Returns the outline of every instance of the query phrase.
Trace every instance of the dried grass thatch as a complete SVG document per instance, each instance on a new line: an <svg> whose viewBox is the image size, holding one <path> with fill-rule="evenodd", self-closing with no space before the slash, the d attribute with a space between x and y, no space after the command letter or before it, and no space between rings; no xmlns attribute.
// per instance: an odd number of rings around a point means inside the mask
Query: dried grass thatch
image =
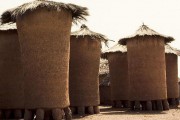
<svg viewBox="0 0 180 120"><path fill-rule="evenodd" d="M43 8L52 9L58 11L59 13L62 9L65 10L69 11L72 15L73 21L75 23L79 22L81 20L86 20L85 17L86 16L88 16L87 8L72 4L67 4L59 2L50 1L44 0L35 0L35 1L27 3L24 4L13 9L10 9L4 12L1 16L1 22L4 23L12 22L16 22L17 16L21 16L27 13L27 12L31 12L39 8Z"/></svg>
<svg viewBox="0 0 180 120"><path fill-rule="evenodd" d="M17 30L17 28L16 23L14 23L10 22L12 23L8 23L1 25L0 26L0 31L4 31L13 30Z"/></svg>
<svg viewBox="0 0 180 120"><path fill-rule="evenodd" d="M172 41L175 39L173 37L167 36L160 34L155 31L151 29L147 26L143 24L144 25L140 26L140 28L135 32L136 33L132 35L121 39L119 40L119 44L124 45L126 45L127 40L139 37L150 36L156 37L160 37L164 38L166 44L167 43Z"/></svg>
<svg viewBox="0 0 180 120"><path fill-rule="evenodd" d="M108 74L109 73L109 69L108 60L102 59L100 59L99 73L99 75Z"/></svg>
<svg viewBox="0 0 180 120"><path fill-rule="evenodd" d="M168 44L166 44L165 49L165 53L170 54L174 54L178 56L180 56L180 50L177 49L172 47Z"/></svg>
<svg viewBox="0 0 180 120"><path fill-rule="evenodd" d="M83 24L80 29L81 30L76 31L71 33L71 36L75 36L77 39L79 37L90 36L92 40L97 40L97 39L101 40L101 41L106 43L107 45L108 38L105 36L99 33L94 32L89 29L85 24Z"/></svg>
<svg viewBox="0 0 180 120"><path fill-rule="evenodd" d="M115 45L109 49L103 52L102 51L101 58L106 59L107 59L107 54L111 53L115 53L118 52L123 53L127 52L127 47L119 44L117 44Z"/></svg>

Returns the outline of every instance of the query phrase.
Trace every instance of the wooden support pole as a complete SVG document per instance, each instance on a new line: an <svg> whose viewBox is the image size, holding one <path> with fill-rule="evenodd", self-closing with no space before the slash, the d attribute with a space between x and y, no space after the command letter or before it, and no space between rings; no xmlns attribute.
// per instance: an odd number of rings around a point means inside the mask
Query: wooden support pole
<svg viewBox="0 0 180 120"><path fill-rule="evenodd" d="M146 110L151 111L152 111L152 102L150 101L146 101Z"/></svg>
<svg viewBox="0 0 180 120"><path fill-rule="evenodd" d="M23 111L19 109L20 110L17 109L15 110L14 111L14 118L17 119L22 119L23 117Z"/></svg>
<svg viewBox="0 0 180 120"><path fill-rule="evenodd" d="M27 109L25 111L24 120L33 120L34 119L34 115L32 111Z"/></svg>
<svg viewBox="0 0 180 120"><path fill-rule="evenodd" d="M67 120L71 120L72 118L72 113L70 108L69 107L65 107L67 108L64 108L65 118Z"/></svg>
<svg viewBox="0 0 180 120"><path fill-rule="evenodd" d="M156 105L157 109L157 110L162 111L163 111L163 107L162 102L161 100L157 100L156 103L157 107Z"/></svg>
<svg viewBox="0 0 180 120"><path fill-rule="evenodd" d="M94 109L94 114L99 114L100 112L99 106L95 106L93 107Z"/></svg>
<svg viewBox="0 0 180 120"><path fill-rule="evenodd" d="M135 110L140 110L141 108L141 106L140 101L135 101Z"/></svg>
<svg viewBox="0 0 180 120"><path fill-rule="evenodd" d="M167 100L162 100L163 108L163 110L169 110L169 104Z"/></svg>
<svg viewBox="0 0 180 120"><path fill-rule="evenodd" d="M84 106L80 106L78 107L77 108L77 113L80 115L85 115L85 107Z"/></svg>
<svg viewBox="0 0 180 120"><path fill-rule="evenodd" d="M62 115L63 117L62 113L62 109L58 108L60 109L54 109L52 110L52 114L53 120L62 120Z"/></svg>
<svg viewBox="0 0 180 120"><path fill-rule="evenodd" d="M44 109L37 109L36 112L36 120L44 120L44 116L45 114Z"/></svg>
<svg viewBox="0 0 180 120"><path fill-rule="evenodd" d="M87 109L88 114L94 114L94 110L93 106L88 106Z"/></svg>

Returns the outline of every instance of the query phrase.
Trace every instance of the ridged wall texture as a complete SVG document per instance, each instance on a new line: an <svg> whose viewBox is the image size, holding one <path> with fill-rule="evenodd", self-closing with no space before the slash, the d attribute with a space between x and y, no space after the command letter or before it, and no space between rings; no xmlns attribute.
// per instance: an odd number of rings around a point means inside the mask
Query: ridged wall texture
<svg viewBox="0 0 180 120"><path fill-rule="evenodd" d="M91 37L88 36L80 37L77 38L72 36L71 39L70 61L70 83L69 81L70 89L70 100L71 106L98 106L100 102L99 97L99 81L98 76L100 60L101 47L101 43L100 40L94 39L92 41Z"/></svg>
<svg viewBox="0 0 180 120"><path fill-rule="evenodd" d="M127 41L128 59L128 69L129 73L128 74L130 82L131 96L131 100L141 100L139 101L156 100L167 99L167 95L166 76L165 53L164 42L164 38L156 37L146 36L144 37L137 37L133 39Z"/></svg>
<svg viewBox="0 0 180 120"><path fill-rule="evenodd" d="M24 89L22 75L23 75L21 58L20 43L19 45L18 35L16 30L9 30L5 31L0 31L0 74L0 109L23 109L24 107Z"/></svg>
<svg viewBox="0 0 180 120"><path fill-rule="evenodd" d="M107 54L107 56L109 64L110 73L111 79L110 78L111 84L111 96L113 101L120 100L129 100L129 88L128 71L127 54L128 53L115 52L117 53L111 53Z"/></svg>
<svg viewBox="0 0 180 120"><path fill-rule="evenodd" d="M22 57L24 69L25 91L25 107L30 109L41 108L63 108L69 106L69 90L68 86L69 66L70 41L70 32L72 21L72 15L68 12L62 9L59 13L55 10L49 10L45 8L40 8L33 11L27 13L17 18L17 25L19 36L20 41L22 49Z"/></svg>
<svg viewBox="0 0 180 120"><path fill-rule="evenodd" d="M178 76L178 59L177 55L173 54L166 54L168 53L165 54L166 60L166 71L167 87L167 97L170 98L179 98L179 91Z"/></svg>

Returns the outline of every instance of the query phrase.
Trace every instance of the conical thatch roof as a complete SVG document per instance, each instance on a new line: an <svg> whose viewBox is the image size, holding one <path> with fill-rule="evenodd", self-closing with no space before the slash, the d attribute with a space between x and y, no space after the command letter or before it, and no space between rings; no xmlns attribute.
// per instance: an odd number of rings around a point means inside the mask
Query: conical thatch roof
<svg viewBox="0 0 180 120"><path fill-rule="evenodd" d="M166 45L165 46L165 53L168 53L171 54L169 53L174 54L180 56L180 50L177 49L172 47L168 44Z"/></svg>
<svg viewBox="0 0 180 120"><path fill-rule="evenodd" d="M105 36L99 33L94 32L89 29L85 24L83 24L80 29L81 30L76 31L71 33L71 36L74 36L78 38L78 37L83 36L83 37L86 36L90 36L92 40L93 39L98 39L106 43L108 40L109 39Z"/></svg>
<svg viewBox="0 0 180 120"><path fill-rule="evenodd" d="M75 22L76 23L77 21L82 20L86 20L85 17L86 16L88 15L87 9L88 8L79 6L72 4L67 4L59 2L50 1L44 0L35 0L35 1L27 3L24 4L13 9L10 9L4 12L1 16L1 21L3 24L6 23L11 22L15 22L17 17L17 16L21 16L27 13L28 12L34 11L35 10L39 8L44 8L56 10L59 12L63 9L69 11L71 14L72 12L73 22Z"/></svg>
<svg viewBox="0 0 180 120"><path fill-rule="evenodd" d="M0 25L0 31L5 31L12 30L16 30L17 29L16 24L17 23L8 23Z"/></svg>
<svg viewBox="0 0 180 120"><path fill-rule="evenodd" d="M109 69L108 60L102 59L100 59L99 73L99 75L108 74L109 73Z"/></svg>
<svg viewBox="0 0 180 120"><path fill-rule="evenodd" d="M166 36L158 33L155 31L151 29L147 26L143 24L144 25L140 26L140 28L135 32L136 33L132 35L121 39L119 40L119 44L126 45L126 41L130 39L132 39L138 37L150 36L157 37L161 37L165 38L165 42L167 43L172 41L175 39L169 36Z"/></svg>
<svg viewBox="0 0 180 120"><path fill-rule="evenodd" d="M107 59L107 54L111 53L115 53L118 52L123 53L127 52L127 47L123 45L117 44L107 50L103 52L102 51L101 58L106 59Z"/></svg>
<svg viewBox="0 0 180 120"><path fill-rule="evenodd" d="M107 74L107 75L102 81L99 85L100 86L110 86L110 74Z"/></svg>

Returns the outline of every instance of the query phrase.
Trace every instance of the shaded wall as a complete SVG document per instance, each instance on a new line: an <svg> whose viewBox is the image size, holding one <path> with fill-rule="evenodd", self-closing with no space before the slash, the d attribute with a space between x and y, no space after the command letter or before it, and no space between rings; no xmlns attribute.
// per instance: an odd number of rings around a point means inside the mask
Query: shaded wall
<svg viewBox="0 0 180 120"><path fill-rule="evenodd" d="M24 89L22 76L23 76L21 57L20 46L18 38L18 35L16 30L11 30L7 31L3 31L5 32L0 31L0 74L0 109L20 109L24 108Z"/></svg>
<svg viewBox="0 0 180 120"><path fill-rule="evenodd" d="M99 76L98 76L100 60L101 46L101 44L99 40L93 40L88 36L82 37L78 37L78 40L77 38L72 36L71 39L70 61L70 76L69 74L70 80L69 84L70 86L70 100L71 106L95 106L99 105L100 102L99 97Z"/></svg>
<svg viewBox="0 0 180 120"><path fill-rule="evenodd" d="M167 87L167 97L170 98L178 98L179 96L179 91L178 76L178 60L177 55L173 54L165 54L166 60L166 71Z"/></svg>
<svg viewBox="0 0 180 120"><path fill-rule="evenodd" d="M119 52L115 53L109 53L107 56L109 64L110 74L111 78L110 82L111 80L111 92L112 100L129 100L129 88L128 71L127 54L128 53L122 53Z"/></svg>
<svg viewBox="0 0 180 120"><path fill-rule="evenodd" d="M99 86L100 92L100 104L103 105L111 105L112 101L111 103L111 87L109 86Z"/></svg>
<svg viewBox="0 0 180 120"><path fill-rule="evenodd" d="M22 16L17 18L17 25L19 36L20 41L22 49L22 57L24 69L25 91L25 107L28 108L61 108L69 106L69 95L68 86L69 64L70 42L70 32L72 20L72 15L68 12L61 10L61 13L54 10L48 10L45 8L41 8L29 13L29 12Z"/></svg>
<svg viewBox="0 0 180 120"><path fill-rule="evenodd" d="M165 59L165 55L164 40L158 37L151 37L145 36L147 37L138 37L134 39L130 40L127 41L128 57L128 68L129 72L128 74L130 82L131 88L130 86L131 92L131 100L142 100L140 101L147 100L153 100L166 99L167 97L166 75Z"/></svg>

